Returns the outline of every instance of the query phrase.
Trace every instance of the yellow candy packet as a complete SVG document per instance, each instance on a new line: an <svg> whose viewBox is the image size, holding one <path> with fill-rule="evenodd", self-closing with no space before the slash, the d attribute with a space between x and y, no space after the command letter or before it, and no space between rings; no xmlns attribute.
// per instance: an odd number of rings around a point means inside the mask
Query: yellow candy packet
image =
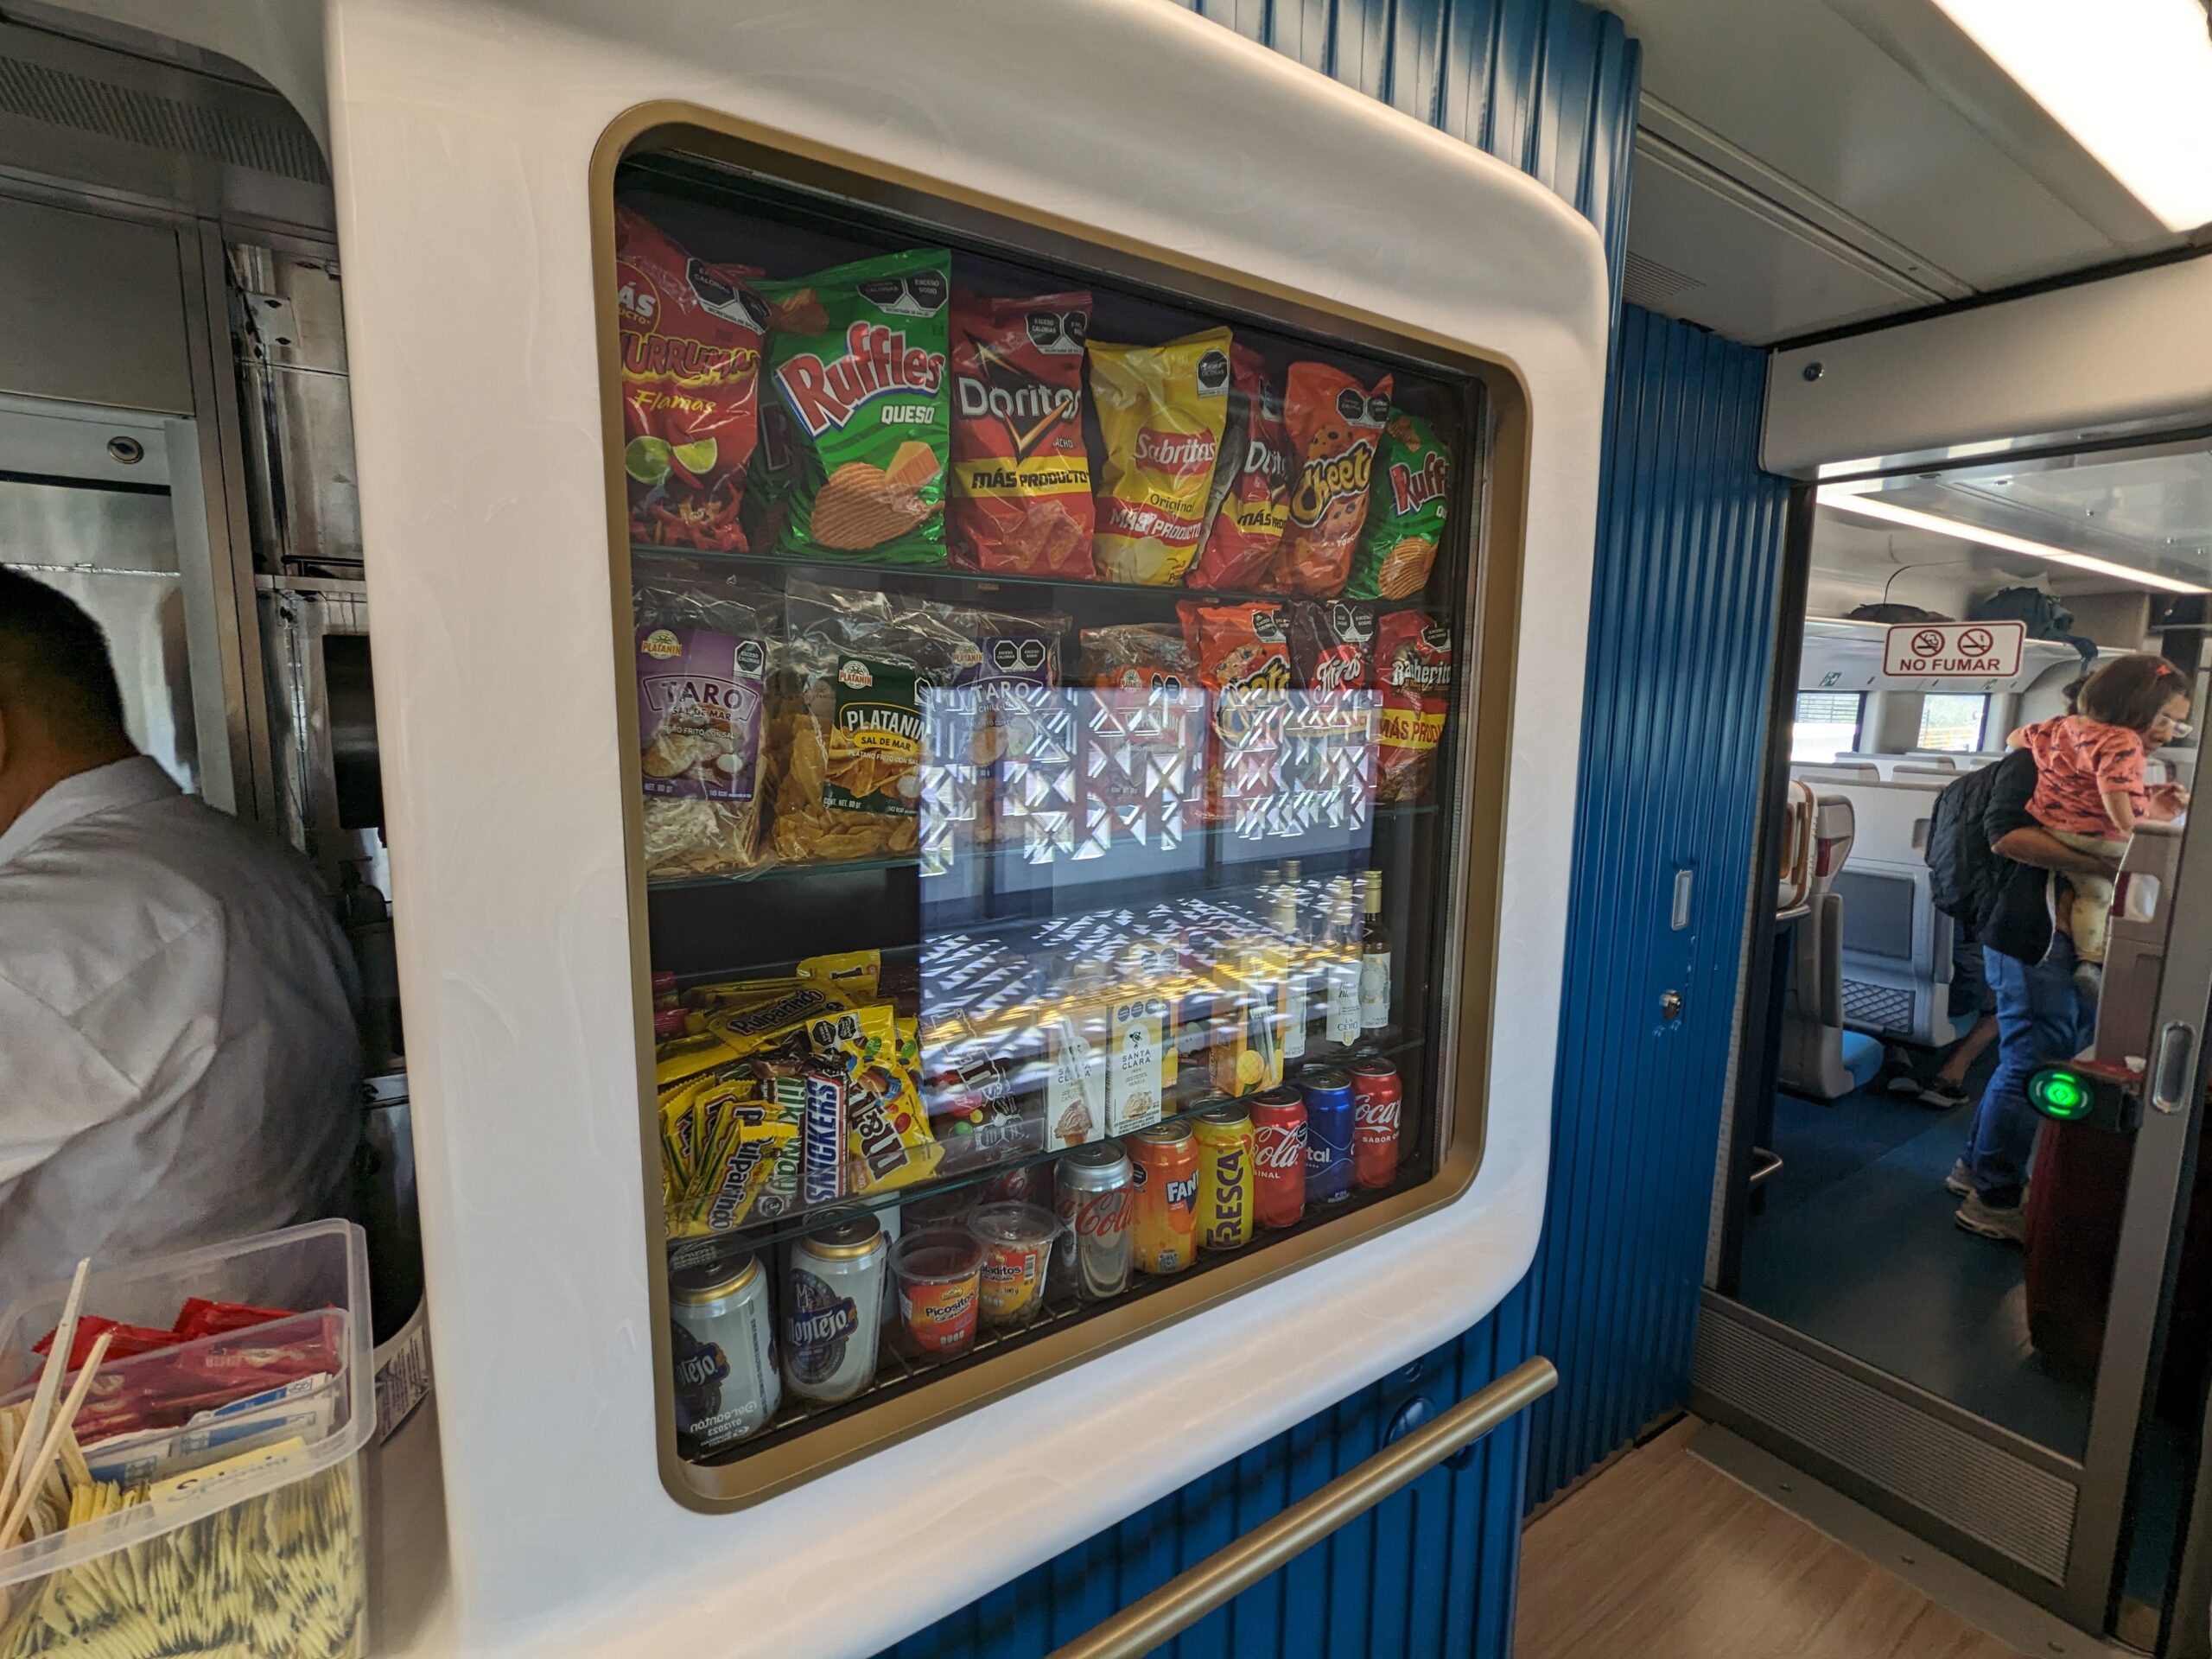
<svg viewBox="0 0 2212 1659"><path fill-rule="evenodd" d="M880 976L881 951L870 950L818 956L802 960L796 968L799 981L835 989L857 1006L876 1001Z"/></svg>
<svg viewBox="0 0 2212 1659"><path fill-rule="evenodd" d="M879 1004L817 1017L809 1025L809 1041L817 1064L842 1074L848 1090L846 1186L856 1195L899 1187L934 1175L942 1156L922 1103L912 1063L901 1058L901 1043L916 1051L915 1022L899 1020L888 1006Z"/></svg>

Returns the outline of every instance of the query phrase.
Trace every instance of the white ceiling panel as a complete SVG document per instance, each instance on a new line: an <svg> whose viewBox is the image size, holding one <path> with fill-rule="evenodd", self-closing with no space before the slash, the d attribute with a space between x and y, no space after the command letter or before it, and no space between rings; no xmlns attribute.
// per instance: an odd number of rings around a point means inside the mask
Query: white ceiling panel
<svg viewBox="0 0 2212 1659"><path fill-rule="evenodd" d="M1643 43L1644 103L1630 237L1631 252L1674 274L1675 298L1654 308L1761 344L2100 264L2177 242L1928 0L1605 0Z"/></svg>

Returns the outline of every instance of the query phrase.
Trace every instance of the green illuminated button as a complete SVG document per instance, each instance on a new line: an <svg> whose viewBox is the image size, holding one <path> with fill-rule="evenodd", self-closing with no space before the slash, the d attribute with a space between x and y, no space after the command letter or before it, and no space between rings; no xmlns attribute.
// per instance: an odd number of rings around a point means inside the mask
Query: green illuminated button
<svg viewBox="0 0 2212 1659"><path fill-rule="evenodd" d="M2072 1120L2087 1115L2092 1107L2092 1094L2086 1082L2079 1074L2064 1069L2053 1068L2037 1071L2030 1078L2029 1091L2032 1103L2045 1115L2058 1120Z"/></svg>

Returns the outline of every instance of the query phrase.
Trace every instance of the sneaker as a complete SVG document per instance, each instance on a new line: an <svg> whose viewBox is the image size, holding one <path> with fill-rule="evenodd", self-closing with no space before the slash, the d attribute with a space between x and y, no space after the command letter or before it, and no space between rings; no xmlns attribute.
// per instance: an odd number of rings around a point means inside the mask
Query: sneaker
<svg viewBox="0 0 2212 1659"><path fill-rule="evenodd" d="M1891 1095L1908 1097L1917 1097L1923 1087L1918 1077L1908 1069L1901 1074L1890 1077L1885 1085L1886 1092Z"/></svg>
<svg viewBox="0 0 2212 1659"><path fill-rule="evenodd" d="M1946 1177L1943 1184L1947 1190L1955 1196L1963 1198L1973 1196L1974 1191L1972 1181L1970 1166L1964 1158L1957 1160Z"/></svg>
<svg viewBox="0 0 2212 1659"><path fill-rule="evenodd" d="M1955 1223L1965 1230L1994 1241L2024 1247L2024 1207L1999 1208L1986 1204L1977 1193L1968 1193L1955 1213Z"/></svg>
<svg viewBox="0 0 2212 1659"><path fill-rule="evenodd" d="M2101 963L2080 962L2075 968L2072 976L2077 992L2086 1005L2093 1008L2101 999L2104 966Z"/></svg>
<svg viewBox="0 0 2212 1659"><path fill-rule="evenodd" d="M1916 1098L1920 1104L1933 1110L1949 1110L1966 1104L1969 1097L1963 1087L1948 1083L1939 1077L1918 1090Z"/></svg>

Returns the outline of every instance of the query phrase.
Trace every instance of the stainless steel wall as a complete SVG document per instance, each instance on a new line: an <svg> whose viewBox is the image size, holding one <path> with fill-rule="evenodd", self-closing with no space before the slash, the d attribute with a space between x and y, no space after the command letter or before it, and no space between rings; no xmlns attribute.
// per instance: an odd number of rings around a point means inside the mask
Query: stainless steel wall
<svg viewBox="0 0 2212 1659"><path fill-rule="evenodd" d="M1201 13L1520 166L1559 191L1604 231L1618 293L1638 79L1638 53L1617 19L1573 0L1197 0ZM1510 1650L1529 1448L1526 1425L1516 1421L1437 1470L1163 1649L1178 1658L1303 1659L1306 1656L1501 1656ZM1525 1284L1488 1319L1424 1358L1239 1458L897 1646L886 1659L1029 1659L1078 1634L1378 1449L1386 1438L1477 1390L1527 1357L1538 1326Z"/></svg>

